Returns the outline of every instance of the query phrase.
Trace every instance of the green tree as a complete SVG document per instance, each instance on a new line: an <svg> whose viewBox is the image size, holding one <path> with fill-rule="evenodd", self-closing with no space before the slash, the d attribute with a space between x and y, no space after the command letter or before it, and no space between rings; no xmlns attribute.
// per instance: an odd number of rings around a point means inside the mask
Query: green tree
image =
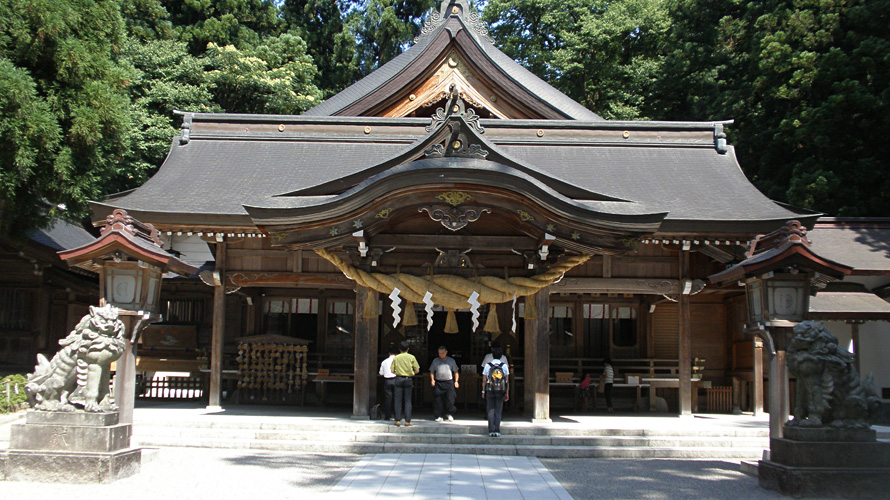
<svg viewBox="0 0 890 500"><path fill-rule="evenodd" d="M307 55L305 42L297 36L285 34L278 37L266 39L262 44L242 51L233 46L220 46L210 43L205 58L208 69L205 74L216 103L227 112L256 113L298 114L318 104L322 94L312 82L316 70L311 58Z"/></svg>
<svg viewBox="0 0 890 500"><path fill-rule="evenodd" d="M132 110L133 121L128 152L120 167L117 178L120 182L113 189L118 190L130 189L143 183L157 170L169 150L171 139L180 123L173 110L204 112L220 111L220 107L214 103L210 85L205 76L203 62L189 54L185 43L171 40L159 40L139 41L130 38L124 45L122 53L124 60L132 66L134 75L127 90L133 103Z"/></svg>
<svg viewBox="0 0 890 500"><path fill-rule="evenodd" d="M700 0L673 0L670 4L673 20L666 59L655 99L665 119L696 119L733 118L737 121L730 129L730 139L737 147L740 164L758 187L771 198L839 216L875 216L888 214L890 202L885 194L888 188L887 146L883 138L889 131L890 95L890 35L885 28L890 18L890 3L886 0L828 0L817 2L782 0L759 2Z"/></svg>
<svg viewBox="0 0 890 500"><path fill-rule="evenodd" d="M161 4L168 14L179 41L187 43L191 54L198 56L204 53L210 42L220 46L233 45L240 49L246 49L259 44L264 37L280 35L284 24L275 0L159 0Z"/></svg>
<svg viewBox="0 0 890 500"><path fill-rule="evenodd" d="M339 91L354 82L357 75L356 60L356 43L355 36L345 23L345 16L351 6L351 2L333 2L329 0L284 0L281 7L287 30L303 39L307 45L307 52L313 59L318 69L315 79L315 83L327 97Z"/></svg>
<svg viewBox="0 0 890 500"><path fill-rule="evenodd" d="M408 48L415 37L420 33L423 23L433 8L438 8L440 2L436 0L362 0L347 16L347 22L355 38L356 46L356 65L360 75L366 75L394 58Z"/></svg>
<svg viewBox="0 0 890 500"><path fill-rule="evenodd" d="M642 0L594 1L584 0L490 0L482 17L491 25L490 32L502 50L536 74L590 109L609 119L633 119L652 118L653 110L647 99L652 93L663 62L662 46L670 21L662 0Z"/></svg>
<svg viewBox="0 0 890 500"><path fill-rule="evenodd" d="M62 0L0 0L0 101L0 128L4 145L1 180L0 207L3 233L22 232L54 215L56 211L42 212L34 205L41 197L56 206L65 206L72 217L86 213L86 200L98 198L127 151L131 121L130 104L126 90L131 76L126 65L121 64L118 56L124 37L124 26L118 3L114 1Z"/></svg>

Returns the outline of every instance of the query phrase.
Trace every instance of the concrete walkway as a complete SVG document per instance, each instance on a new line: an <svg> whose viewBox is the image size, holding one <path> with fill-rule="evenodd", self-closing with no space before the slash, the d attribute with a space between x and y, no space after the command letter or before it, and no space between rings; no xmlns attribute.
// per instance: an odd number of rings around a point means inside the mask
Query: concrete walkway
<svg viewBox="0 0 890 500"><path fill-rule="evenodd" d="M365 456L331 491L326 498L349 500L372 498L395 498L407 500L521 500L525 499L546 500L571 500L572 498L536 457L511 457L447 454L378 454Z"/></svg>

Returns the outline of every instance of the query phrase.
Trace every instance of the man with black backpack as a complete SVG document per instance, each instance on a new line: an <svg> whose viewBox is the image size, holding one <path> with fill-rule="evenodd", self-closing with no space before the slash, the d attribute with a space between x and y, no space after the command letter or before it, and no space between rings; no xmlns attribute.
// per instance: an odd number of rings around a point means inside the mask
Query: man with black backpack
<svg viewBox="0 0 890 500"><path fill-rule="evenodd" d="M494 358L484 368L482 374L482 393L486 401L489 433L490 437L500 437L500 427L504 402L509 401L508 384L509 368L507 363L500 358L504 354L500 348L495 348L492 353Z"/></svg>

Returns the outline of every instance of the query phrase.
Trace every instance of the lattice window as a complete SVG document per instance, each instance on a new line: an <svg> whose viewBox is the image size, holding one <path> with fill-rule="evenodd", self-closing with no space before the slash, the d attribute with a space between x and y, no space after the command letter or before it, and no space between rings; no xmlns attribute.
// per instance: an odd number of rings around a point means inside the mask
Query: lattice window
<svg viewBox="0 0 890 500"><path fill-rule="evenodd" d="M205 308L203 299L186 299L184 300L170 300L165 303L166 310L163 313L165 322L179 324L185 324L200 325L204 319L204 314Z"/></svg>
<svg viewBox="0 0 890 500"><path fill-rule="evenodd" d="M19 331L27 330L30 316L30 308L32 301L32 293L22 290L16 290L4 289L0 291L0 330Z"/></svg>

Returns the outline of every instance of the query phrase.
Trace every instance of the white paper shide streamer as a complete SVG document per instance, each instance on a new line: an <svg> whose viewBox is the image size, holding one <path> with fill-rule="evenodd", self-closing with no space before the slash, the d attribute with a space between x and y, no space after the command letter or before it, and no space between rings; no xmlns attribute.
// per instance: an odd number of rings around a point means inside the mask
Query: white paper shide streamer
<svg viewBox="0 0 890 500"><path fill-rule="evenodd" d="M479 308L482 304L477 300L479 296L478 292L473 291L469 298L467 302L471 305L470 312L471 310L473 325L473 329L474 333L478 328L479 324L479 317L480 315Z"/></svg>
<svg viewBox="0 0 890 500"><path fill-rule="evenodd" d="M431 299L432 297L431 292L427 291L423 297L422 301L425 305L426 316L427 320L427 330L430 331L432 327L433 323L433 307L434 305Z"/></svg>
<svg viewBox="0 0 890 500"><path fill-rule="evenodd" d="M515 334L517 330L516 310L517 298L516 294L513 295L512 304L512 329L511 331Z"/></svg>
<svg viewBox="0 0 890 500"><path fill-rule="evenodd" d="M402 309L399 304L401 300L399 297L401 290L397 287L395 287L389 296L392 305L393 313L393 329L397 328L399 322Z"/></svg>

